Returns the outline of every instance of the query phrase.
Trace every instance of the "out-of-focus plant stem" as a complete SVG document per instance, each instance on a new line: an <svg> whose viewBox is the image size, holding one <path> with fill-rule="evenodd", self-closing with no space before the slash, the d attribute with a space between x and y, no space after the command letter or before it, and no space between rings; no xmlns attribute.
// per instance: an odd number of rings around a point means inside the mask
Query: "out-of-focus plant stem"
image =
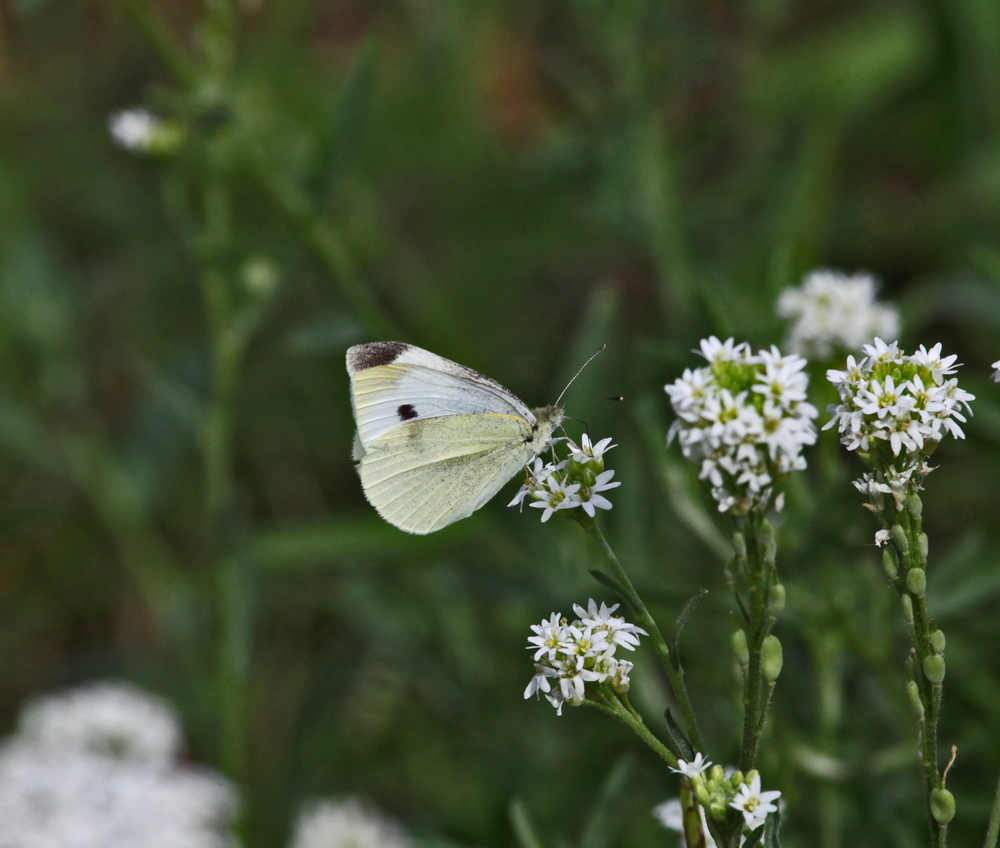
<svg viewBox="0 0 1000 848"><path fill-rule="evenodd" d="M195 79L195 73L191 61L158 14L153 9L147 0L116 0L142 34L176 81L185 88L190 88Z"/></svg>

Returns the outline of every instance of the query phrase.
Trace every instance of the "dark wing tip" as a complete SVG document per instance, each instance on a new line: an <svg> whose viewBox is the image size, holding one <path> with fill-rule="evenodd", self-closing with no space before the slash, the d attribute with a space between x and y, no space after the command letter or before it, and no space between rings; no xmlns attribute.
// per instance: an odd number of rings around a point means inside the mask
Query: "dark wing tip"
<svg viewBox="0 0 1000 848"><path fill-rule="evenodd" d="M404 343L392 341L385 341L355 345L348 349L346 358L348 372L352 374L366 369L390 364L397 360L410 346Z"/></svg>

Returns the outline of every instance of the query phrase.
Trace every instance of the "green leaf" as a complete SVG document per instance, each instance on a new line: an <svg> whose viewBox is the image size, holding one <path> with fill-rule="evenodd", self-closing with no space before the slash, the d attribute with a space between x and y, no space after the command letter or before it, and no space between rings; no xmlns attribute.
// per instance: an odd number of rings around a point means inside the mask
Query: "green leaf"
<svg viewBox="0 0 1000 848"><path fill-rule="evenodd" d="M763 840L765 848L780 848L780 843L779 834L781 822L781 812L780 809L767 817L763 830Z"/></svg>
<svg viewBox="0 0 1000 848"><path fill-rule="evenodd" d="M751 832L742 846L742 848L754 848L754 846L760 845L764 834L764 828L759 827Z"/></svg>
<svg viewBox="0 0 1000 848"><path fill-rule="evenodd" d="M539 835L532 819L530 811L525 801L518 797L511 799L508 809L508 814L518 845L522 848L545 848L545 843Z"/></svg>
<svg viewBox="0 0 1000 848"><path fill-rule="evenodd" d="M673 717L669 707L665 712L664 716L669 736L674 744L674 750L677 755L687 761L693 760L695 752L690 742L682 730Z"/></svg>
<svg viewBox="0 0 1000 848"><path fill-rule="evenodd" d="M669 644L671 659L676 668L680 668L679 649L679 639L684 626L695 611L702 598L708 593L707 589L702 588L684 604L678 616L670 635Z"/></svg>
<svg viewBox="0 0 1000 848"><path fill-rule="evenodd" d="M628 600L627 594L624 588L617 581L600 571L596 570L590 570L590 574L601 584L615 593L622 601L633 613L637 612L632 606Z"/></svg>
<svg viewBox="0 0 1000 848"><path fill-rule="evenodd" d="M633 754L626 754L619 758L610 770L601 787L600 792L581 834L578 848L608 848L613 842L615 813L619 810L622 797L633 772L634 758Z"/></svg>

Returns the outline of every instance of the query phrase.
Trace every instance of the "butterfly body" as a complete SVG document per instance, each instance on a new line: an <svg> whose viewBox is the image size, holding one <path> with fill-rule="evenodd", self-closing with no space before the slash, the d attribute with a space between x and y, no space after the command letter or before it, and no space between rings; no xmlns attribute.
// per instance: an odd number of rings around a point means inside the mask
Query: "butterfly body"
<svg viewBox="0 0 1000 848"><path fill-rule="evenodd" d="M347 353L347 369L351 379L352 405L358 429L355 454L365 495L383 518L406 532L421 534L433 532L471 514L492 498L515 473L547 447L563 417L562 406L551 406L530 410L518 397L493 379L415 346L397 342L378 342L351 347Z"/></svg>

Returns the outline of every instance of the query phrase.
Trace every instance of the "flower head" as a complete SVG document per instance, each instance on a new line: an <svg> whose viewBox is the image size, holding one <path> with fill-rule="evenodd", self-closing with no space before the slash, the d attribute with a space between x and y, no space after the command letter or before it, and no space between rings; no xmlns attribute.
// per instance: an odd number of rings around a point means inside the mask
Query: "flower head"
<svg viewBox="0 0 1000 848"><path fill-rule="evenodd" d="M328 799L311 803L304 808L298 818L290 848L411 848L413 843L398 825L378 812L355 799L348 798L343 800Z"/></svg>
<svg viewBox="0 0 1000 848"><path fill-rule="evenodd" d="M647 635L645 631L613 614L618 605L608 607L602 603L600 609L592 598L586 609L574 604L574 611L581 617L570 623L557 612L531 628L535 635L528 638L529 650L534 650L535 674L524 691L524 698L542 694L561 713L564 704L577 705L584 701L588 684L608 684L619 694L628 691L632 662L614 657L618 646L632 651L639 643L638 635Z"/></svg>
<svg viewBox="0 0 1000 848"><path fill-rule="evenodd" d="M817 432L812 421L819 413L806 399L809 376L803 371L807 361L796 355L784 355L775 347L754 355L745 343L734 345L732 338L723 343L714 337L702 341L701 351L711 364L685 373L665 388L677 417L668 434L668 445L676 438L685 457L700 465L699 478L706 481L721 511L744 513L767 506L776 483L790 472L806 467L801 448L815 442Z"/></svg>
<svg viewBox="0 0 1000 848"><path fill-rule="evenodd" d="M746 825L750 830L754 830L765 822L768 813L777 811L777 806L771 803L781 796L781 791L774 791L762 792L759 773L753 777L749 786L745 783L740 784L736 794L729 806L742 812Z"/></svg>
<svg viewBox="0 0 1000 848"><path fill-rule="evenodd" d="M692 778L700 774L712 765L700 752L695 755L694 761L688 762L679 759L678 768L670 767L670 771Z"/></svg>
<svg viewBox="0 0 1000 848"><path fill-rule="evenodd" d="M787 345L793 351L803 355L827 358L837 349L856 351L876 337L896 337L899 331L899 314L893 306L875 302L876 285L874 278L864 272L849 276L836 271L816 270L807 275L800 287L784 289L777 303L778 315L793 322L787 337Z"/></svg>

